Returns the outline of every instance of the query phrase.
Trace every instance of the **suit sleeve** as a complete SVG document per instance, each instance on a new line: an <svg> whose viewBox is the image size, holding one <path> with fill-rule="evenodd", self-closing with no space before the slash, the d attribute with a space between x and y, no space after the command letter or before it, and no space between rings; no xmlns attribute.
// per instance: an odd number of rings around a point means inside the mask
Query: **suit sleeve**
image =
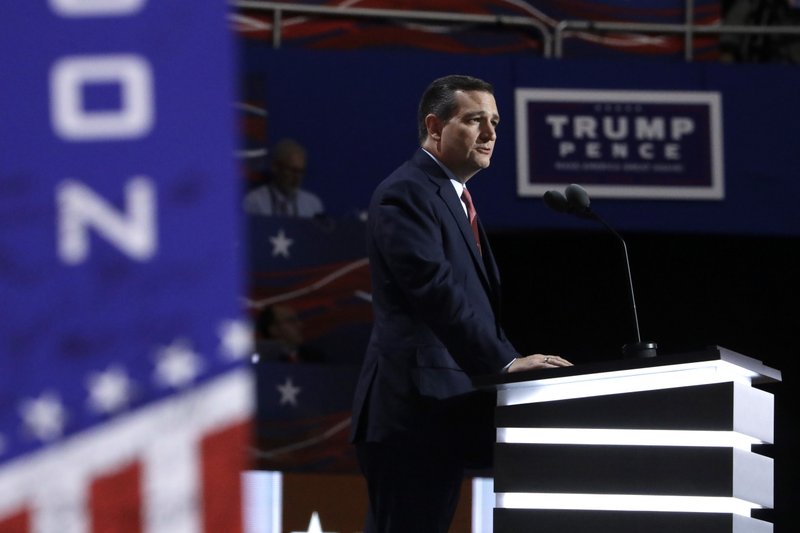
<svg viewBox="0 0 800 533"><path fill-rule="evenodd" d="M406 181L397 183L382 192L370 214L373 243L391 277L389 283L394 283L405 298L413 313L428 326L441 341L459 366L470 375L500 372L518 353L498 327L487 295L475 276L470 284L454 272L474 268L471 257L453 221L444 219L452 216L444 210L442 200L418 184ZM454 269L453 260L465 261ZM455 259L451 250L462 250Z"/></svg>

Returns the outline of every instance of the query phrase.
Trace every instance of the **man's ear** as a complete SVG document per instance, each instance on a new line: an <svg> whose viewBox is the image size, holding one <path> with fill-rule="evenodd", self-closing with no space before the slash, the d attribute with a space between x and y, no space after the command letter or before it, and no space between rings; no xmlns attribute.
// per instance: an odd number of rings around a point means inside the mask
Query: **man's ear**
<svg viewBox="0 0 800 533"><path fill-rule="evenodd" d="M444 124L436 115L432 114L428 114L425 118L425 122L429 137L434 140L437 141L441 140L442 131Z"/></svg>

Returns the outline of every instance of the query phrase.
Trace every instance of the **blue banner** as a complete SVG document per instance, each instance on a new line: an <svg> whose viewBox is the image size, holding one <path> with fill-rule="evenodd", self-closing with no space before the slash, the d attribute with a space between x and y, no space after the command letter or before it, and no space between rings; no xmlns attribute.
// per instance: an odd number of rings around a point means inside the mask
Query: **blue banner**
<svg viewBox="0 0 800 533"><path fill-rule="evenodd" d="M280 471L357 473L354 448L349 442L352 400L360 366L324 364L295 364L265 361L259 361L253 366L258 384L253 456L255 469Z"/></svg>
<svg viewBox="0 0 800 533"><path fill-rule="evenodd" d="M122 0L94 1L13 2L4 7L0 46L0 64L4 73L0 103L0 301L0 463L22 458L35 465L31 452L51 447L54 453L90 430L105 444L89 456L103 457L103 465L70 464L75 479L90 487L92 480L132 458L129 452L114 452L132 444L121 429L134 413L171 399L181 398L237 367L251 355L250 329L241 312L242 261L235 247L240 227L238 178L233 159L233 39L227 27L225 2ZM241 423L248 415L245 399L241 409L227 414L229 423ZM30 490L37 491L35 482L14 493L22 510ZM6 506L15 502L0 501L0 530ZM197 427L194 435L198 440L211 426ZM13 477L18 483L26 468L16 468ZM0 493L6 479L0 468ZM119 430L117 446L111 428ZM213 423L225 425L222 414Z"/></svg>

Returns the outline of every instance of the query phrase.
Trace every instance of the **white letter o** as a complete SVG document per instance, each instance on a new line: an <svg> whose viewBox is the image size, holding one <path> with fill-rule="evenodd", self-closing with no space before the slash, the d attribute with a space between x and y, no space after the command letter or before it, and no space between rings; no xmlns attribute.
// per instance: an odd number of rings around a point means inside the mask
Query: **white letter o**
<svg viewBox="0 0 800 533"><path fill-rule="evenodd" d="M66 140L77 141L124 139L138 138L147 134L152 127L154 118L153 83L150 65L145 59L135 55L104 55L100 56L68 56L57 61L50 71L51 122L57 135ZM84 107L83 88L90 83L119 84L121 93L121 104L118 110L89 110Z"/></svg>

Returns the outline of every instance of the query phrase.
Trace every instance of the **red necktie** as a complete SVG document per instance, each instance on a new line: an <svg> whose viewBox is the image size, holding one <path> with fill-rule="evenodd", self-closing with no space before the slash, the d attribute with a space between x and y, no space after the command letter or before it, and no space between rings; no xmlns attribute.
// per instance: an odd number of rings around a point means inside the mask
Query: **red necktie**
<svg viewBox="0 0 800 533"><path fill-rule="evenodd" d="M464 186L461 198L466 206L469 220L478 250L482 253L477 222L477 214L471 196L466 187Z"/></svg>

